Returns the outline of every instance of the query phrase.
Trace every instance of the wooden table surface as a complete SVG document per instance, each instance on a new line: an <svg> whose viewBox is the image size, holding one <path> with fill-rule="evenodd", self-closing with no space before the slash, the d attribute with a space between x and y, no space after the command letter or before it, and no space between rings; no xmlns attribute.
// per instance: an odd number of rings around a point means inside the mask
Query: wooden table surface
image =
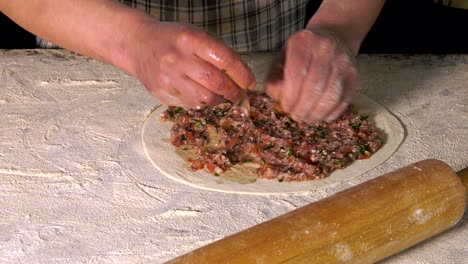
<svg viewBox="0 0 468 264"><path fill-rule="evenodd" d="M332 188L300 194L260 195L228 194L197 189L172 181L156 171L143 153L141 145L141 125L157 103L137 80L113 67L62 50L0 50L0 263L160 263L233 233L237 232L413 162L428 158L442 159L458 171L468 165L468 55L362 55L358 57L361 80L360 92L382 104L398 117L405 126L406 138L397 152L384 163L362 176ZM467 213L463 220L450 230L386 260L382 263L462 263L468 261L468 236ZM267 54L244 55L261 82L272 57Z"/></svg>

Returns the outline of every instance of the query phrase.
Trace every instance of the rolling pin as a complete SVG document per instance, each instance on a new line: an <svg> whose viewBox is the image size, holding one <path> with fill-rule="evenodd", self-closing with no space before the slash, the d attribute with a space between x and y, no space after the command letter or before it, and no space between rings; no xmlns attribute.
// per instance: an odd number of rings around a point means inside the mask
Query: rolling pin
<svg viewBox="0 0 468 264"><path fill-rule="evenodd" d="M245 263L373 263L406 249L455 225L464 214L466 203L466 190L468 190L468 168L457 173L448 165L441 161L432 159L418 162L368 181L260 224L207 245L172 260L167 263Z"/></svg>

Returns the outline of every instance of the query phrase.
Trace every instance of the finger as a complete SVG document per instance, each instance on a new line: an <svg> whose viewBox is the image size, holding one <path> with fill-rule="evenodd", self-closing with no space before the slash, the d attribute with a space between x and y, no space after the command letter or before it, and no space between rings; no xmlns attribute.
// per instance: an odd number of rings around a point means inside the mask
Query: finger
<svg viewBox="0 0 468 264"><path fill-rule="evenodd" d="M341 101L342 97L344 93L344 78L347 77L351 63L347 55L342 54L335 57L335 63L333 63L331 72L327 82L326 87L322 95L316 105L309 114L306 118L306 122L314 122L319 121L324 119L328 113L329 113L337 107Z"/></svg>
<svg viewBox="0 0 468 264"><path fill-rule="evenodd" d="M185 73L188 77L201 86L215 94L219 95L231 101L236 101L241 98L245 91L238 86L231 78L214 66L207 62L197 57L194 58L194 59L186 63L182 66Z"/></svg>
<svg viewBox="0 0 468 264"><path fill-rule="evenodd" d="M291 39L287 42L284 72L284 84L282 88L280 101L282 109L286 112L290 112L298 100L300 93L300 88L308 72L312 58L312 53L310 52L312 48L309 33L304 31L298 33L290 38Z"/></svg>
<svg viewBox="0 0 468 264"><path fill-rule="evenodd" d="M330 122L336 119L344 112L351 102L354 94L358 85L359 80L358 79L358 74L356 69L353 69L346 79L345 78L344 87L344 91L343 98L338 106L334 109L326 116L325 121Z"/></svg>
<svg viewBox="0 0 468 264"><path fill-rule="evenodd" d="M284 70L285 56L285 48L283 48L275 58L272 63L272 64L265 81L265 90L266 94L270 96L273 99L279 102L281 92L281 88L284 84L284 73L283 68Z"/></svg>
<svg viewBox="0 0 468 264"><path fill-rule="evenodd" d="M163 89L159 89L157 90L152 90L152 93L160 102L161 103L168 106L180 106L185 108L186 106L178 97L172 94L168 91Z"/></svg>
<svg viewBox="0 0 468 264"><path fill-rule="evenodd" d="M255 76L249 67L245 64L237 53L220 41L217 40L210 37L205 33L200 33L193 42L187 44L192 45L194 53L203 60L211 64L220 70L225 72L225 74L231 78L238 86L244 89L251 89L255 88Z"/></svg>
<svg viewBox="0 0 468 264"><path fill-rule="evenodd" d="M329 83L328 81L327 87L324 93L320 98L316 105L310 113L305 119L306 122L317 122L323 120L326 116L326 114L335 109L339 104L341 100L343 93L344 88L343 87L343 80L335 78L330 78Z"/></svg>
<svg viewBox="0 0 468 264"><path fill-rule="evenodd" d="M330 59L328 55L318 57L315 61L313 61L309 69L308 74L303 83L301 88L301 92L299 98L299 102L296 103L294 108L291 111L291 116L297 121L302 121L306 119L311 111L316 105L323 93L326 87L327 81L332 70L331 71ZM314 120L308 119L309 122L316 121Z"/></svg>
<svg viewBox="0 0 468 264"><path fill-rule="evenodd" d="M200 109L212 105L216 105L222 103L225 99L221 96L218 95L207 89L198 83L194 81L188 76L184 75L174 81L173 86L177 91L178 95L177 97L182 101L186 108L193 109Z"/></svg>

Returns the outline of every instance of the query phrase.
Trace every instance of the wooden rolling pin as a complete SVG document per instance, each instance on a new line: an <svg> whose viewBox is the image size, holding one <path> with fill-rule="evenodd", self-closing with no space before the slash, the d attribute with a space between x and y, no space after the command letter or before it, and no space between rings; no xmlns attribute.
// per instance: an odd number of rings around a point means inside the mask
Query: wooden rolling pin
<svg viewBox="0 0 468 264"><path fill-rule="evenodd" d="M265 263L269 264L278 263L373 263L410 247L455 225L462 217L466 204L466 190L468 190L468 168L460 172L458 177L449 165L437 160L424 160L363 183L334 195L217 241L170 261L169 263Z"/></svg>

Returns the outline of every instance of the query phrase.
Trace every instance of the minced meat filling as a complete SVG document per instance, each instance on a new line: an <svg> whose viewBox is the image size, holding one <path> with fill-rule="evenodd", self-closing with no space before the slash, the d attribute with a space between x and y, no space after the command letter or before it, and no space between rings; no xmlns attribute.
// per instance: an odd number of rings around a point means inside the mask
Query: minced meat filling
<svg viewBox="0 0 468 264"><path fill-rule="evenodd" d="M379 130L368 121L368 116L356 114L351 105L337 120L329 123L323 122L311 124L294 121L287 115L276 110L274 101L263 93L249 92L250 108L250 116L246 116L246 112L239 106L228 102L212 107L208 107L200 110L185 110L179 107L169 107L162 115L162 119L174 123L171 130L171 139L174 146L195 152L198 158L188 160L194 170L204 169L217 176L234 165L249 162L256 162L261 166L253 172L262 178L275 179L282 181L299 181L321 179L330 175L334 170L344 168L357 159L367 159L382 146L382 142Z"/></svg>

